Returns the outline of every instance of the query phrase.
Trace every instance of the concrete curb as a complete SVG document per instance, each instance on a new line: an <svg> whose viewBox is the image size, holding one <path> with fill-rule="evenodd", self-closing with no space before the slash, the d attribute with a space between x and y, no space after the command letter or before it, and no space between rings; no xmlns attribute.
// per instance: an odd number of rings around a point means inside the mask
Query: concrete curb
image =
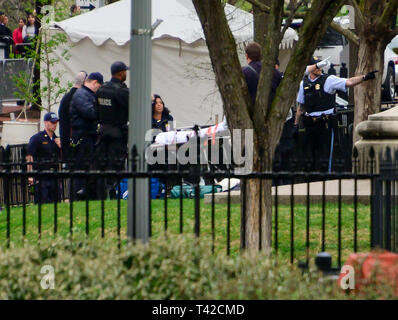
<svg viewBox="0 0 398 320"><path fill-rule="evenodd" d="M371 180L357 180L357 202L369 206L371 197ZM341 180L341 199L342 203L354 203L355 192L354 188L355 182L354 180ZM325 182L325 202L339 202L339 180L331 180ZM301 184L295 184L293 189L294 201L295 204L307 204L307 186L306 182ZM323 182L312 182L310 185L310 203L322 203ZM277 191L278 193L278 204L289 205L291 200L291 185L286 185L284 186L279 186ZM215 193L215 204L224 204L228 202L228 192ZM230 196L232 204L240 203L240 191L231 191ZM212 198L212 194L206 194L204 198L205 204L211 204ZM272 201L275 202L276 187L272 187L272 193L273 197Z"/></svg>

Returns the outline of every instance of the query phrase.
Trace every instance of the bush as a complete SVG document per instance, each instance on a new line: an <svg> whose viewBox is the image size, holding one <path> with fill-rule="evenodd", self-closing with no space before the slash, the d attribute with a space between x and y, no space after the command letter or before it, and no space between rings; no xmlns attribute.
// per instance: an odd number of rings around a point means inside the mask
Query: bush
<svg viewBox="0 0 398 320"><path fill-rule="evenodd" d="M318 273L314 271L304 273L286 263L277 264L262 254L251 255L243 254L236 257L227 257L223 255L212 255L209 246L192 238L180 237L157 240L146 246L141 244L124 246L119 250L114 243L96 241L96 242L56 240L51 243L34 246L29 245L23 248L2 249L0 253L0 299L212 299L329 299L356 298L352 295L346 295L336 286L336 282L320 282ZM44 275L40 271L44 265L53 266L55 273L55 289L44 290L40 284Z"/></svg>

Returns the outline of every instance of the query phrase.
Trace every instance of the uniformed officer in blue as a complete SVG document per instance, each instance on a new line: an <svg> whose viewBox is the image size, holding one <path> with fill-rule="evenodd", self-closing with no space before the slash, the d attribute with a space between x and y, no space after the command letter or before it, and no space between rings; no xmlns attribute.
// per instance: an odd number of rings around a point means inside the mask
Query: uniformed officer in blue
<svg viewBox="0 0 398 320"><path fill-rule="evenodd" d="M347 92L347 88L355 86L367 80L375 79L376 70L368 73L369 74L352 77L348 79L336 77L337 76L323 74L321 68L329 65L325 60L321 61L315 57L312 57L310 64L307 68L306 73L300 85L297 101L299 104L294 125L298 125L301 114L303 114L303 121L305 129L305 143L307 154L311 158L313 169L317 170L321 169L319 161L324 157L329 159L328 166L328 171L332 171L332 161L334 138L334 134L337 122L335 111L335 96L337 90Z"/></svg>
<svg viewBox="0 0 398 320"><path fill-rule="evenodd" d="M55 113L51 112L45 114L44 119L44 130L36 134L31 137L27 149L27 162L34 162L33 169L38 170L55 170L58 166L57 162L60 158L61 144L60 140L55 133L59 119ZM52 178L40 178L40 184L38 179L34 179L30 176L28 179L29 185L35 185L35 202L47 203L55 201L58 201L59 189L56 184L56 179ZM32 165L28 165L28 171L32 171Z"/></svg>

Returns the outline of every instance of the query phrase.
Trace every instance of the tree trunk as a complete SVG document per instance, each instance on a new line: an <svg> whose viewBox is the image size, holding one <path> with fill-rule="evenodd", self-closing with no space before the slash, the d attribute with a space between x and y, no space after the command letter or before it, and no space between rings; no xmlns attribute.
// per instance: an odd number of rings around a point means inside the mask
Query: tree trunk
<svg viewBox="0 0 398 320"><path fill-rule="evenodd" d="M255 6L253 6L254 34L253 38L255 42L259 43L262 47L264 47L266 43L266 37L268 30L268 25L266 22L269 14L265 13ZM271 6L271 0L258 0L262 3L268 6Z"/></svg>
<svg viewBox="0 0 398 320"><path fill-rule="evenodd" d="M270 252L272 235L272 180L253 179L245 180L241 179L241 216L242 220L241 227L241 247L253 251L260 250L264 250L268 253ZM253 163L253 171L258 172L271 171L270 164L272 167L272 157L275 147L265 143L256 143L258 137L254 137L256 149L254 150ZM264 145L271 146L265 153Z"/></svg>
<svg viewBox="0 0 398 320"><path fill-rule="evenodd" d="M241 204L243 209L246 209L241 211L243 220L241 226L241 247L250 250L264 250L268 252L271 247L272 223L272 198L271 189L272 181L270 180L251 179L242 182L242 186L241 190L244 190L241 195Z"/></svg>
<svg viewBox="0 0 398 320"><path fill-rule="evenodd" d="M341 7L343 0L314 0L311 10L317 14L310 12L306 15L300 34L300 40L286 69L285 76L278 88L271 106L269 104L269 96L275 59L278 55L279 44L282 39L281 32L281 21L283 14L283 0L273 0L269 17L267 39L263 54L265 58L258 85L258 95L254 106L252 106L246 83L243 76L236 49L236 43L228 26L221 0L206 1L200 0L192 0L203 28L216 80L223 102L224 109L230 130L237 129L252 129L254 141L253 150L253 172L272 171L272 159L275 148L279 141L287 114L295 99L305 67L317 44L335 15ZM242 226L241 231L242 247L252 250L264 249L268 251L271 247L272 208L271 181L262 181L253 179L243 184L242 201Z"/></svg>
<svg viewBox="0 0 398 320"><path fill-rule="evenodd" d="M358 62L356 71L356 75L362 75L374 70L379 70L374 81L366 81L354 87L354 98L355 102L354 115L354 129L361 122L367 120L369 115L376 113L380 111L381 91L384 57L384 50L385 46L380 41L369 42L361 41L358 52ZM354 131L354 144L360 138L355 129Z"/></svg>
<svg viewBox="0 0 398 320"><path fill-rule="evenodd" d="M368 116L377 112L380 110L381 93L381 89L384 65L384 53L386 46L396 34L395 21L396 14L398 7L398 0L389 1L363 0L361 3L362 10L357 12L357 14L361 20L359 33L360 43L358 51L358 62L356 72L357 75L363 75L371 71L376 70L380 71L376 75L376 80L365 82L355 87L354 92L355 100L354 123L354 134L353 143L359 140L359 136L355 130L356 126L362 121L367 120Z"/></svg>
<svg viewBox="0 0 398 320"><path fill-rule="evenodd" d="M349 73L348 77L350 78L355 76L355 73L357 69L358 63L358 56L359 46L352 41L349 41L349 59L348 63ZM354 34L356 34L360 28L359 22L360 20L356 11L354 16L355 22L355 29L351 30ZM349 101L350 105L355 103L354 96L354 90L352 89L353 90L349 90Z"/></svg>

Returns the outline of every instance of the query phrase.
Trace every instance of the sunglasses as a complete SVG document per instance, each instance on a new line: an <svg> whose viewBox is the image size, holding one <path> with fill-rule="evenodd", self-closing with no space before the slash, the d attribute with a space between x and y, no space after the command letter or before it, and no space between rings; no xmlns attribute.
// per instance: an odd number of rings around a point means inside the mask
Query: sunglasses
<svg viewBox="0 0 398 320"><path fill-rule="evenodd" d="M87 80L88 74L86 71L83 70L79 71L85 74L85 76L84 80Z"/></svg>

